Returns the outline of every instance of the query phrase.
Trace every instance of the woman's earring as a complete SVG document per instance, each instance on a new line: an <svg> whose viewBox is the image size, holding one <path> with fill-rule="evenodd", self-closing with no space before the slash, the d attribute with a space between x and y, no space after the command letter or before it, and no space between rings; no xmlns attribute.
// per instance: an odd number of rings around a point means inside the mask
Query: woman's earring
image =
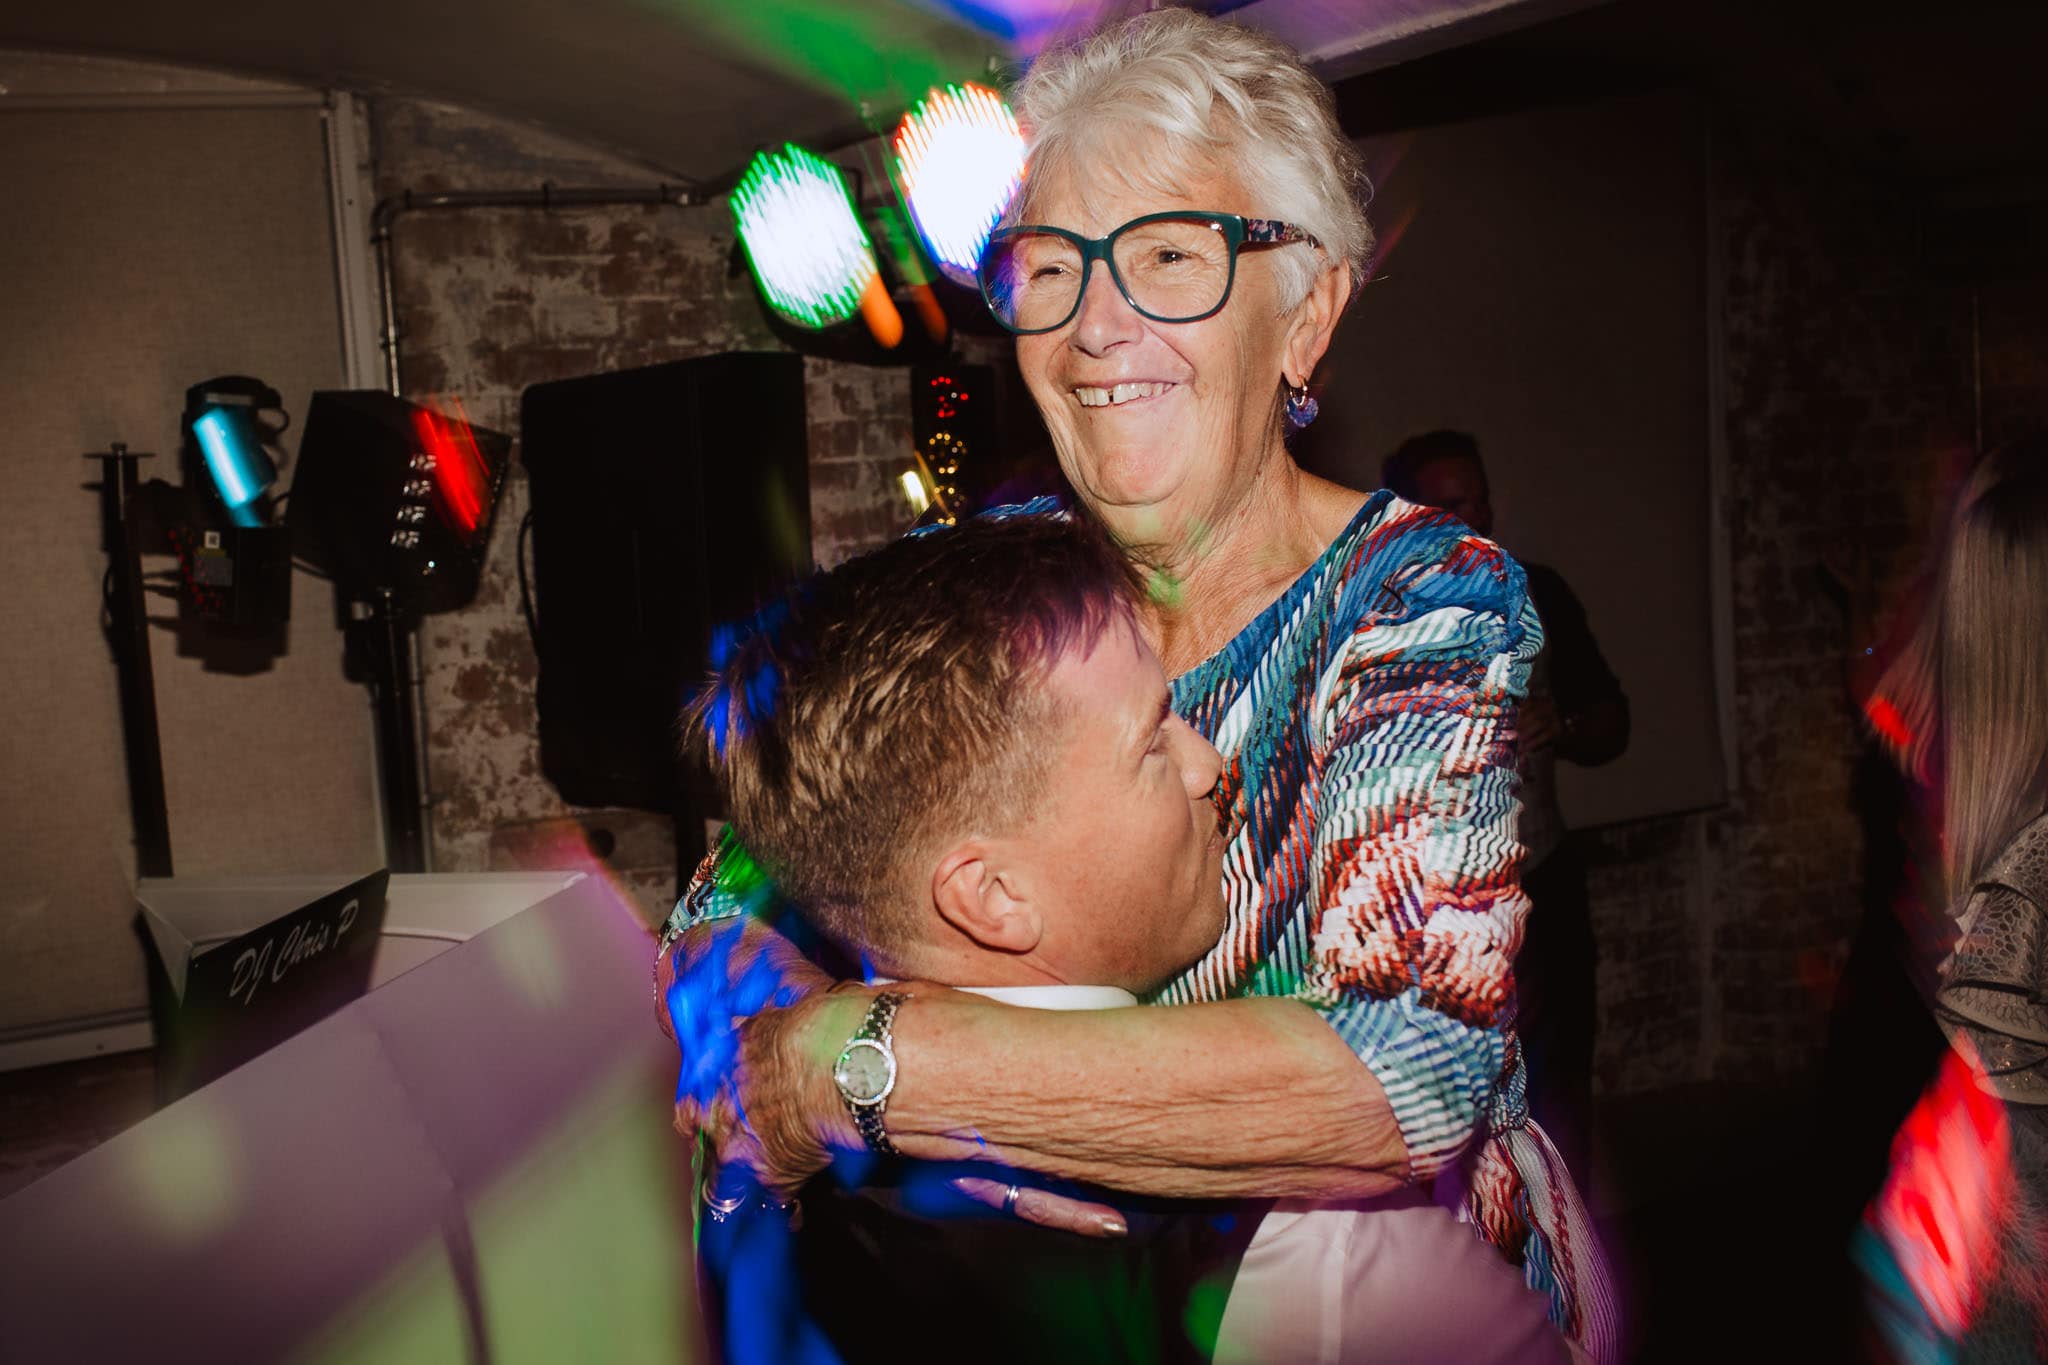
<svg viewBox="0 0 2048 1365"><path fill-rule="evenodd" d="M1309 393L1306 383L1299 386L1287 386L1285 392L1285 413L1290 429L1297 430L1304 428L1314 421L1319 411L1318 401Z"/></svg>

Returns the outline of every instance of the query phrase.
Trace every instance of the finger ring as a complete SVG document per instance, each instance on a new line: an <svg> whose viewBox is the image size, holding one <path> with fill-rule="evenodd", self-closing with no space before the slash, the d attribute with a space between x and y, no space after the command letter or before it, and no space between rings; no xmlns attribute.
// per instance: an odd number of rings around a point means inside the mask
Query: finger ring
<svg viewBox="0 0 2048 1365"><path fill-rule="evenodd" d="M701 1197L714 1222L722 1223L745 1206L749 1198L747 1193L725 1199L717 1196L710 1185L706 1184L703 1188Z"/></svg>
<svg viewBox="0 0 2048 1365"><path fill-rule="evenodd" d="M1020 1186L1012 1184L1006 1188L1003 1204L1003 1213L1008 1214L1014 1214L1021 1194Z"/></svg>

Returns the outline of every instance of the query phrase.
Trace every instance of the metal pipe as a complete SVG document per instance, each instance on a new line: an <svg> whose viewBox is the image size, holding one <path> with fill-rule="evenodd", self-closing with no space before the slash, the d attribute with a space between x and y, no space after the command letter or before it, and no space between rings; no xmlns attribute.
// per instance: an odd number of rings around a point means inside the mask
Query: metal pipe
<svg viewBox="0 0 2048 1365"><path fill-rule="evenodd" d="M402 397L399 334L396 311L393 232L397 219L408 213L496 208L536 208L540 209L642 206L690 207L708 203L713 195L705 188L661 184L651 187L555 187L545 182L536 190L414 192L409 189L379 201L371 215L371 240L376 256L386 388L393 396ZM416 831L417 867L432 871L431 783L423 739L427 732L423 684L424 662L417 647L416 630L393 627L392 649L397 650L402 635L404 667L392 669L405 695L392 699L407 710L401 736L412 747L410 762L396 765L398 775L411 782L415 817L409 821L386 811L387 829Z"/></svg>
<svg viewBox="0 0 2048 1365"><path fill-rule="evenodd" d="M144 110L153 112L227 109L320 108L327 100L320 91L183 91L82 93L68 94L10 94L0 99L0 113L43 112L80 112Z"/></svg>

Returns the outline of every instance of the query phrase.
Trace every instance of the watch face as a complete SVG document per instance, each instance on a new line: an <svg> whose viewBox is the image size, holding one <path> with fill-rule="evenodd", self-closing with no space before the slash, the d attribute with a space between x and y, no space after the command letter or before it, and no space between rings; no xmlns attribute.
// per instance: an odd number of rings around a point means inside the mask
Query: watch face
<svg viewBox="0 0 2048 1365"><path fill-rule="evenodd" d="M834 1078L841 1091L851 1103L869 1105L877 1103L886 1097L893 1085L895 1070L894 1058L878 1043L872 1040L862 1039L850 1043L838 1060L834 1070Z"/></svg>

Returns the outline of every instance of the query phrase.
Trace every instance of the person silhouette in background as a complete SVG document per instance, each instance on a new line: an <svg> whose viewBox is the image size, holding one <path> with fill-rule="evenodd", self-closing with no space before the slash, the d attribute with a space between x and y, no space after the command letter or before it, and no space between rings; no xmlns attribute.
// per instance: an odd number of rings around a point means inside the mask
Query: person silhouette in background
<svg viewBox="0 0 2048 1365"><path fill-rule="evenodd" d="M1546 640L1532 670L1530 693L1518 716L1522 810L1519 834L1526 851L1521 880L1532 907L1514 969L1531 1110L1574 1172L1585 1178L1590 1150L1591 1075L1595 1026L1595 952L1583 854L1568 837L1556 790L1555 764L1560 760L1590 767L1611 762L1627 748L1630 731L1629 703L1590 629L1585 610L1562 576L1553 569L1520 559ZM1383 484L1405 500L1448 510L1483 537L1495 534L1490 488L1477 441L1464 431L1438 430L1409 438L1383 463Z"/></svg>

